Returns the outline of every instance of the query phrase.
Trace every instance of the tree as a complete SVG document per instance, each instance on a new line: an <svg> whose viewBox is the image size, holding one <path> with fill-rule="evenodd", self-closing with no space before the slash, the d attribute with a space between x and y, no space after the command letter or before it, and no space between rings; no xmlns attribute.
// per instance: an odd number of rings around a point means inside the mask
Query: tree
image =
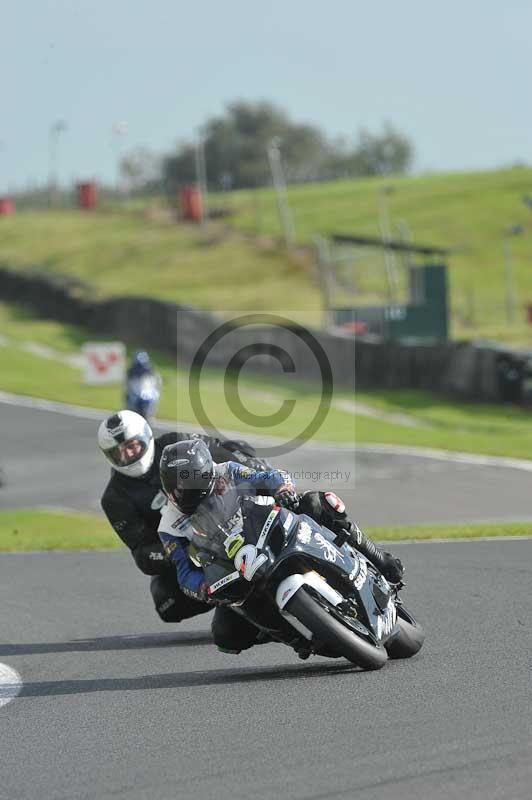
<svg viewBox="0 0 532 800"><path fill-rule="evenodd" d="M163 158L161 167L162 171L162 179L167 194L174 195L178 188L188 183L194 182L196 178L195 161L195 149L194 145L187 143L183 143L179 148L177 154L168 155Z"/></svg>
<svg viewBox="0 0 532 800"><path fill-rule="evenodd" d="M342 139L330 140L314 125L295 123L285 111L268 102L253 103L238 101L228 105L224 113L207 121L203 133L208 185L211 189L256 187L271 184L271 177L267 151L274 137L280 141L283 167L288 181L293 182L371 175L382 175L407 172L413 160L413 148L408 138L389 123L384 124L381 132L373 134L364 129L360 131L357 142L353 145ZM182 142L176 152L165 157L162 163L163 180L168 192L173 195L181 185L196 181L195 155L196 143Z"/></svg>
<svg viewBox="0 0 532 800"><path fill-rule="evenodd" d="M386 123L381 134L372 135L366 129L360 132L359 142L356 154L359 160L360 168L360 174L375 175L383 175L407 172L411 165L413 157L413 148L407 138L396 130L390 123Z"/></svg>
<svg viewBox="0 0 532 800"><path fill-rule="evenodd" d="M381 133L372 134L364 128L360 131L357 144L354 149L350 152L343 148L341 152L333 153L332 164L336 170L342 170L344 174L355 176L365 176L398 174L408 172L412 164L414 152L412 145L405 135L396 130L390 123L385 123Z"/></svg>
<svg viewBox="0 0 532 800"><path fill-rule="evenodd" d="M328 154L328 145L322 133L316 128L310 125L295 124L285 112L268 102L249 103L236 101L228 106L225 113L208 121L204 129L204 143L209 185L213 188L229 185L236 187L254 187L267 184L271 180L267 154L268 146L275 137L280 138L283 157L283 163L289 180L302 180L316 177ZM184 143L175 155L167 157L162 164L166 185L173 188L195 178L194 144Z"/></svg>

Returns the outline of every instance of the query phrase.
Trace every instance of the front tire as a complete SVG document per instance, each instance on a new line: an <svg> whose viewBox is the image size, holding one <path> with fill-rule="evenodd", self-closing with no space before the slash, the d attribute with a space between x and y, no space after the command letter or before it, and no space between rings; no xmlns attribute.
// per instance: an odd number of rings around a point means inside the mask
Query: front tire
<svg viewBox="0 0 532 800"><path fill-rule="evenodd" d="M333 616L315 599L302 586L288 602L286 606L286 611L298 619L321 642L329 649L334 652L366 670L374 670L382 668L388 659L387 653L384 647L371 644L355 633Z"/></svg>
<svg viewBox="0 0 532 800"><path fill-rule="evenodd" d="M409 658L416 654L421 648L424 642L425 636L423 629L404 607L398 605L397 612L397 620L396 622L399 632L386 642L385 647L388 653L389 659L402 659Z"/></svg>

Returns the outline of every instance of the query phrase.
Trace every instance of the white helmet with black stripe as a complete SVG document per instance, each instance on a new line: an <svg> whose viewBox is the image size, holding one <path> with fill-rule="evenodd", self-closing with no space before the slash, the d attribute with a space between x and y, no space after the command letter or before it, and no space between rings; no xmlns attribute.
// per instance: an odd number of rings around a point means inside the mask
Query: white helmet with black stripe
<svg viewBox="0 0 532 800"><path fill-rule="evenodd" d="M110 416L101 423L98 432L98 444L104 455L114 469L122 474L135 478L145 475L150 469L153 463L155 447L153 433L147 421L138 413L128 410L121 410Z"/></svg>

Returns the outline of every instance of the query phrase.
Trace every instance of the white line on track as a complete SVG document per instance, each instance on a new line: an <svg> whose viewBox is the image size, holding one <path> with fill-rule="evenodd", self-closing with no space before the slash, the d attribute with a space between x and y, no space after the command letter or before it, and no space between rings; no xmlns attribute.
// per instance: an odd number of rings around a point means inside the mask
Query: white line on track
<svg viewBox="0 0 532 800"><path fill-rule="evenodd" d="M9 405L46 411L88 419L101 420L106 413L106 410L74 405L38 398L4 392L0 390L0 402Z"/></svg>
<svg viewBox="0 0 532 800"><path fill-rule="evenodd" d="M519 459L515 458L484 455L433 449L434 448L413 447L373 444L358 445L355 450L375 454L384 454L416 457L464 464L476 466L498 467L516 469L527 472L532 472L532 460Z"/></svg>
<svg viewBox="0 0 532 800"><path fill-rule="evenodd" d="M503 541L507 542L532 541L532 535L511 535L507 536L503 535L495 536L461 537L418 539L413 538L405 539L374 539L381 545L395 548L397 545L426 544L455 544L477 542L487 543L490 542L499 542ZM124 548L106 549L77 549L69 549L32 550L26 551L10 551L1 553L3 558L10 557L25 557L29 555L46 555L53 556L57 554L76 555L80 553L87 554L97 554L124 553Z"/></svg>
<svg viewBox="0 0 532 800"><path fill-rule="evenodd" d="M22 681L20 675L12 668L4 663L0 663L0 708L6 705L16 697L20 693L22 686Z"/></svg>
<svg viewBox="0 0 532 800"><path fill-rule="evenodd" d="M382 444L364 444L352 445L335 442L314 442L304 442L305 449L323 452L345 450L363 453L419 458L474 466L513 469L526 472L532 472L532 460L441 450L430 448ZM112 411L69 404L0 391L0 403L19 407L23 407L91 420L100 421ZM226 431L226 435L233 438L245 436L251 443L266 446L280 443L282 439L271 437L259 437L235 431ZM153 427L161 427L173 430L179 427L183 427L190 431L204 432L202 428L188 423L181 423L177 421L156 419Z"/></svg>
<svg viewBox="0 0 532 800"><path fill-rule="evenodd" d="M499 535L497 536L459 537L420 539L395 539L379 540L382 545L388 545L394 548L398 545L411 544L446 544L459 543L482 542L493 542L508 541L512 542L521 541L532 541L532 535L514 536L509 536Z"/></svg>

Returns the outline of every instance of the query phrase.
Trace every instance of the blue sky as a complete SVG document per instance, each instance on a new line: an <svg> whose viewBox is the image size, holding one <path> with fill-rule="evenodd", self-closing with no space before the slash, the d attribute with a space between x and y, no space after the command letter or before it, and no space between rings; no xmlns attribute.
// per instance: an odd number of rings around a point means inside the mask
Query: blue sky
<svg viewBox="0 0 532 800"><path fill-rule="evenodd" d="M339 0L318 3L313 0L224 0L220 2L167 0L0 0L0 67L1 73L0 190L46 179L49 168L48 142L50 126L60 118L69 125L60 138L59 172L62 182L84 177L114 178L118 147L125 152L141 146L167 153L179 139L190 137L201 123L232 99L270 99L288 110L296 120L316 123L328 133L354 136L361 125L374 130L386 119L410 136L416 147L416 171L489 168L521 161L532 163L532 106L530 102L532 3L521 0L448 0L444 3L427 0L383 0L379 3ZM111 134L116 121L127 121L128 131L122 138Z"/></svg>

